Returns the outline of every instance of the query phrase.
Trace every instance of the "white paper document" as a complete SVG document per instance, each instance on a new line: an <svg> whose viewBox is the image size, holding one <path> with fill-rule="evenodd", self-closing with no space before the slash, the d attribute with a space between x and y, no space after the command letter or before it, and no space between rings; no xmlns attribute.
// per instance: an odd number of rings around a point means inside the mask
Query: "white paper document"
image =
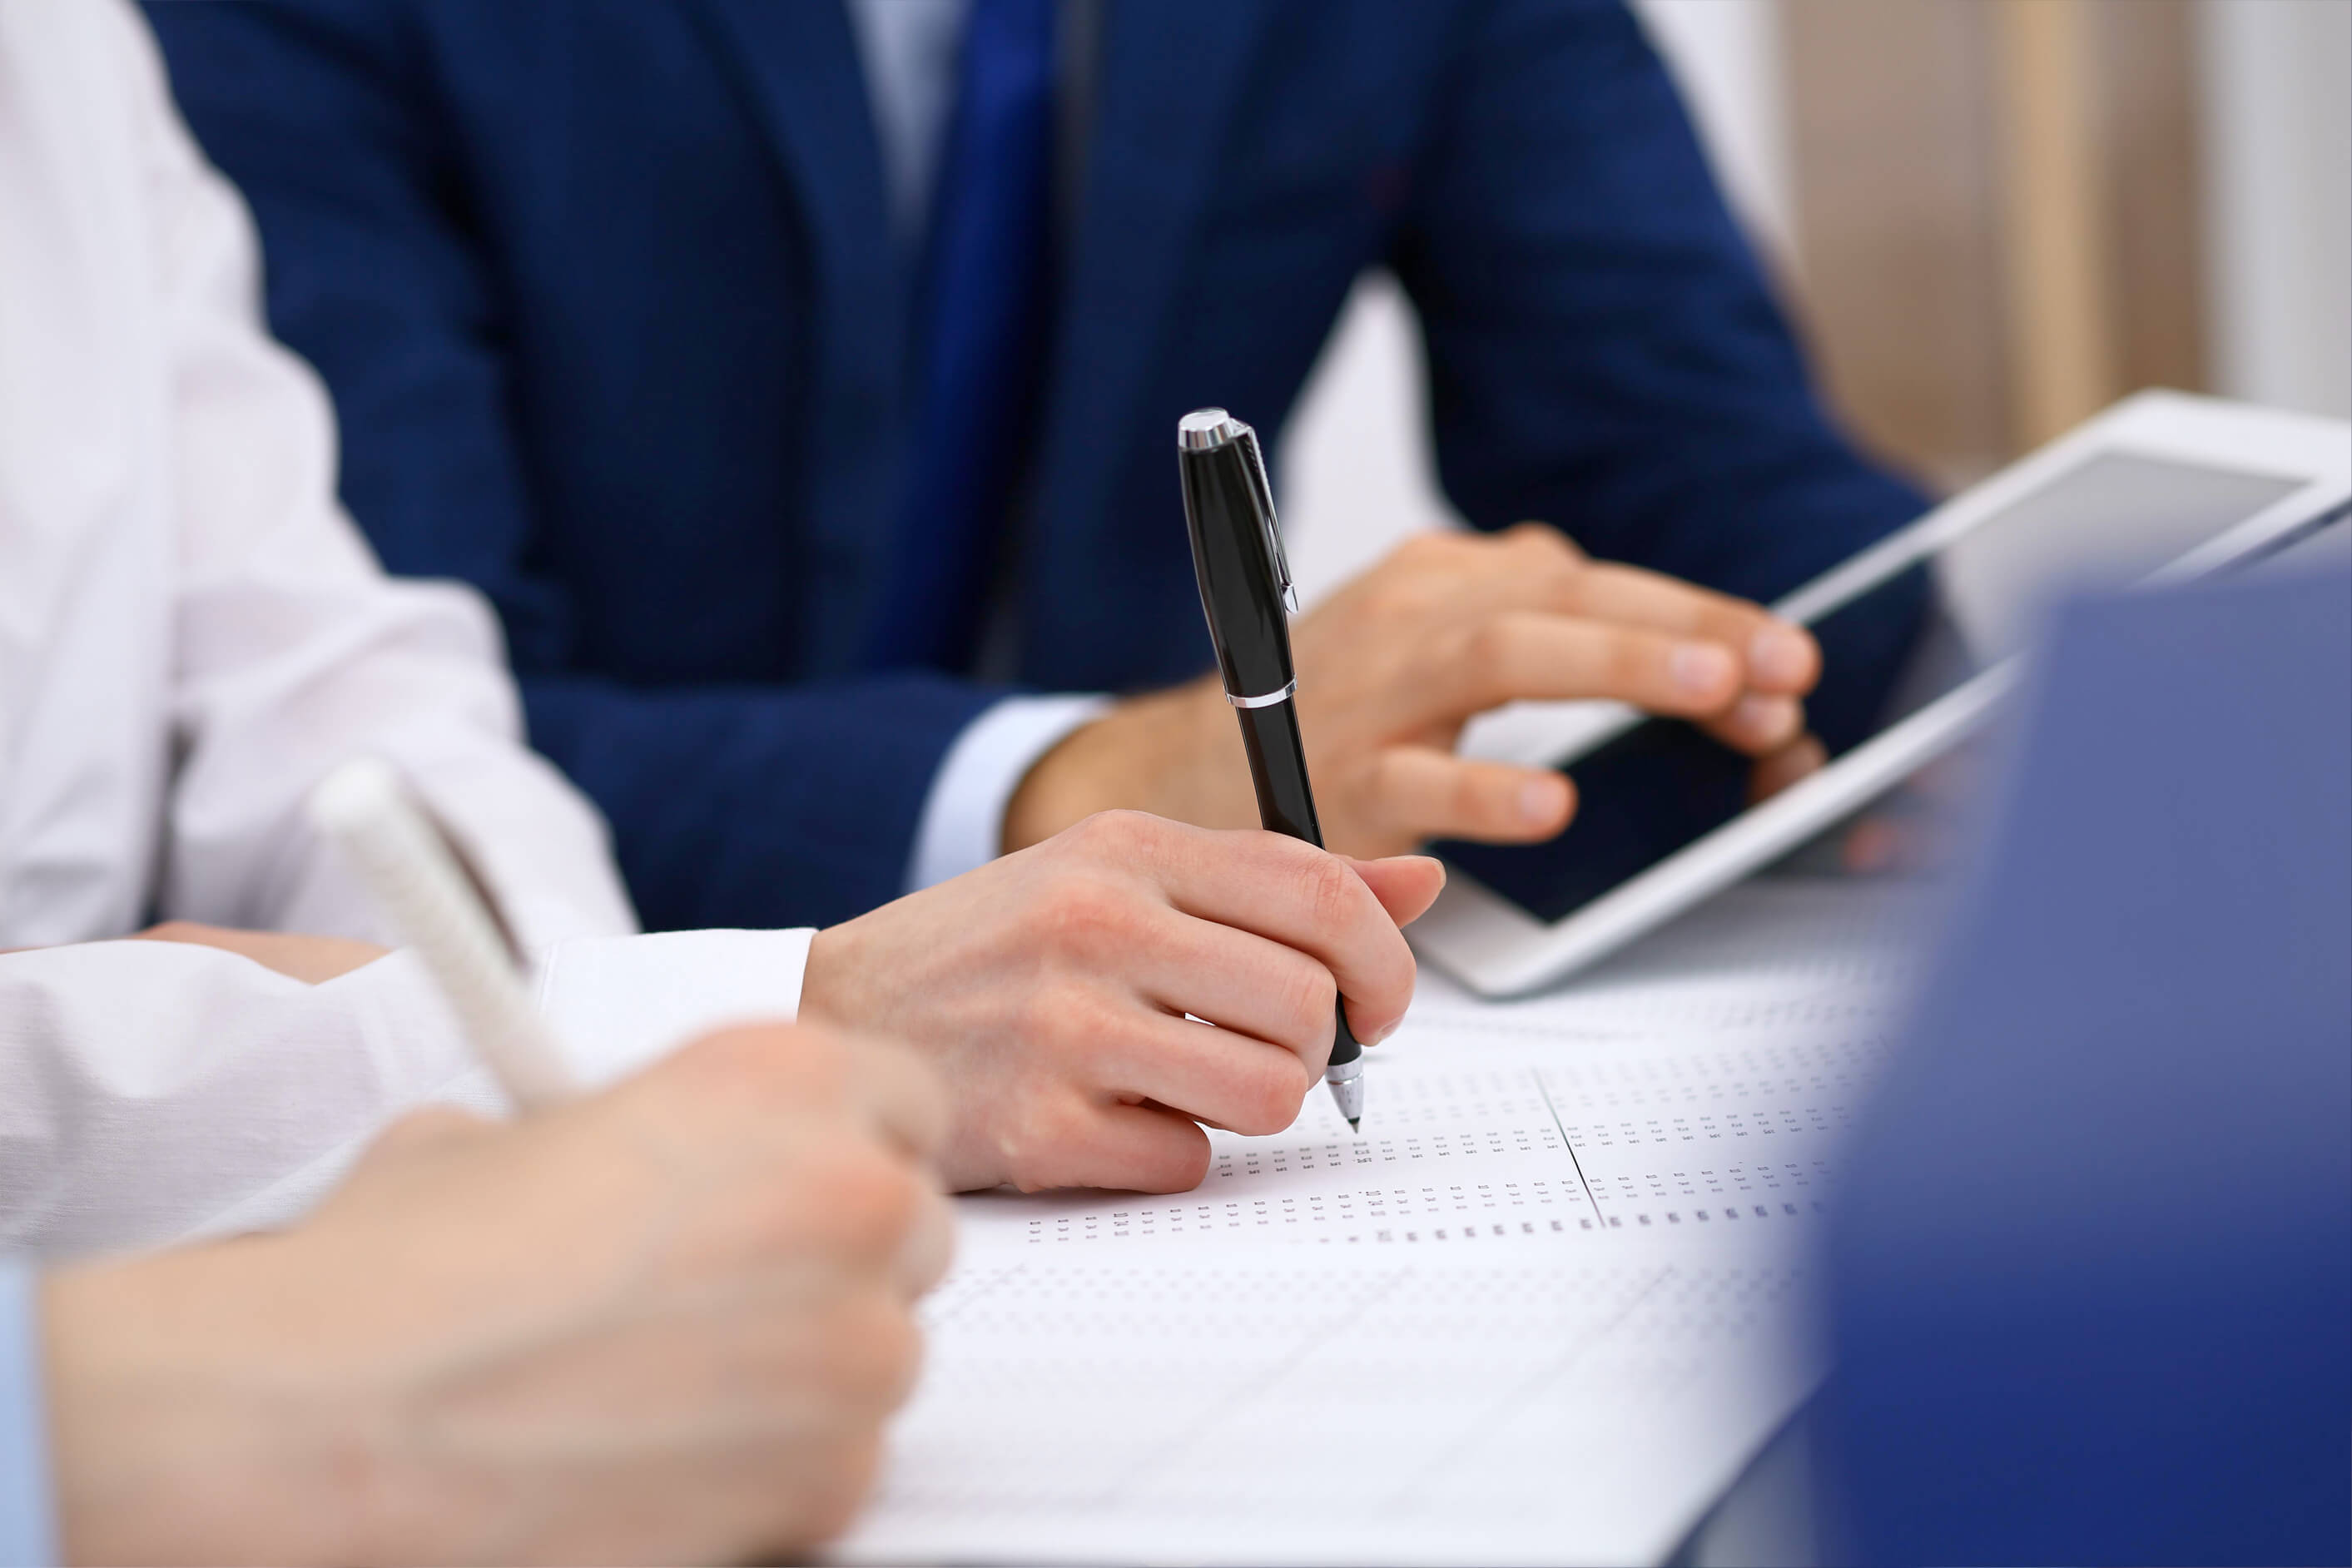
<svg viewBox="0 0 2352 1568"><path fill-rule="evenodd" d="M1572 990L1532 1003L1482 1005L1444 991L1423 996L1397 1037L1367 1053L1367 1119L1354 1133L1318 1090L1287 1132L1256 1139L1214 1131L1211 1174L1194 1192L1170 1197L1085 1194L975 1196L960 1205L968 1253L1012 1240L1048 1244L1243 1237L1391 1247L1608 1229L1734 1229L1820 1214L1830 1154L1882 1054L1890 1009L1900 1005L1905 929L1887 898L1846 886L1804 884L1739 889Z"/></svg>
<svg viewBox="0 0 2352 1568"><path fill-rule="evenodd" d="M1214 1167L1200 1190L1172 1197L1092 1194L966 1198L959 1268L926 1307L929 1350L924 1384L898 1426L881 1493L843 1554L863 1560L1383 1563L1652 1561L1669 1550L1818 1377L1802 1308L1809 1247L1841 1134L1874 1071L1902 986L1905 921L1866 888L1765 885L1735 891L1563 994L1495 1006L1429 985L1400 1035L1369 1053L1368 1117L1352 1135L1318 1089L1288 1132L1261 1139L1213 1133Z"/></svg>
<svg viewBox="0 0 2352 1568"><path fill-rule="evenodd" d="M932 1368L899 1428L880 1495L845 1554L876 1560L1368 1563L1629 1562L1658 1559L1811 1384L1817 1362L1801 1337L1801 1262L1745 1238L1701 1256L1661 1237L1615 1237L1515 1243L1444 1256L1174 1246L1151 1252L1031 1256L963 1268L929 1305Z"/></svg>

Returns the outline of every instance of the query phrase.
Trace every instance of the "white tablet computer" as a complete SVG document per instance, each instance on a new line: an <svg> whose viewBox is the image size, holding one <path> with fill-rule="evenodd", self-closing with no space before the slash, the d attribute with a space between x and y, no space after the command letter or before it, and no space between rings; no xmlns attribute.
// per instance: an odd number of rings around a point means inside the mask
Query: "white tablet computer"
<svg viewBox="0 0 2352 1568"><path fill-rule="evenodd" d="M1611 703L1521 704L1480 720L1464 738L1465 752L1562 768L1579 784L1580 814L1557 840L1533 847L1444 846L1450 882L1438 902L1408 933L1422 954L1485 994L1516 994L1555 981L1632 940L1832 826L1965 738L2014 681L2016 655L2047 601L2065 590L2186 579L2230 568L2285 548L2342 514L2352 493L2352 425L2170 393L2139 394L1945 504L1777 604L1779 615L1819 628L1917 566L1928 569L1939 619L1963 646L1938 676L1916 672L1882 727L1809 778L1753 806L1722 787L1730 758L1690 726ZM1704 770L1717 782L1700 788L1681 782Z"/></svg>

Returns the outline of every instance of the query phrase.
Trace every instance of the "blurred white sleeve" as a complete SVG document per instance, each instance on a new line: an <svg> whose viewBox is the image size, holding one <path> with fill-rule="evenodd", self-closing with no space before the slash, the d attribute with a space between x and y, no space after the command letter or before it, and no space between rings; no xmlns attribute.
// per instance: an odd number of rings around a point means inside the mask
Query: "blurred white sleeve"
<svg viewBox="0 0 2352 1568"><path fill-rule="evenodd" d="M488 1077L472 1065L450 1017L413 955L398 953L314 987L216 948L127 940L0 954L0 1248L55 1257L156 1245L197 1232L272 1223L306 1209L342 1170L365 1137L408 1106L441 1100L494 1112L501 1103Z"/></svg>
<svg viewBox="0 0 2352 1568"><path fill-rule="evenodd" d="M105 651L112 632L170 629L167 720L125 699L103 658L86 658L87 723L112 722L141 754L172 732L161 850L123 839L117 817L93 815L95 839L54 852L80 861L160 860L157 912L215 923L385 940L363 891L308 827L302 804L318 779L355 752L378 752L402 767L465 843L540 966L539 1003L592 1088L718 1023L794 1013L809 932L704 932L637 938L599 816L520 741L518 704L487 608L469 590L387 581L333 500L332 418L315 376L261 330L253 234L240 201L200 160L168 100L157 55L134 9L120 5L0 8L10 24L50 23L50 43L97 51L86 123L47 104L62 149L120 141L127 159L55 160L84 205L152 219L110 228L118 258L148 235L163 331L139 332L137 353L163 356L169 404L137 451L169 472L168 528L116 530L155 570L95 584L76 656ZM123 940L0 953L0 1248L63 1253L151 1245L194 1233L279 1224L307 1208L389 1118L432 1100L502 1109L415 956L400 952L315 987L215 948ZM94 309L130 314L150 300L98 299ZM132 288L142 268L126 266L107 286Z"/></svg>
<svg viewBox="0 0 2352 1568"><path fill-rule="evenodd" d="M490 612L468 588L388 580L336 501L332 411L316 374L267 335L261 321L255 236L240 197L201 157L169 100L153 41L127 16L124 55L144 79L143 197L155 214L173 382L174 501L180 521L173 719L179 762L171 797L161 910L220 924L383 939L365 899L301 819L303 796L328 770L360 751L383 754L402 767L479 859L527 945L635 929L599 816L564 779L522 743L519 705Z"/></svg>
<svg viewBox="0 0 2352 1568"><path fill-rule="evenodd" d="M178 942L119 941L0 953L0 1255L21 1249L55 1258L283 1225L311 1207L385 1123L412 1108L438 1101L501 1115L507 1101L465 1046L455 1020L414 952L399 952L315 987L218 949ZM726 1024L794 1017L810 931L709 931L568 940L549 949L537 998L585 1089L593 1090L636 1070L692 1037Z"/></svg>

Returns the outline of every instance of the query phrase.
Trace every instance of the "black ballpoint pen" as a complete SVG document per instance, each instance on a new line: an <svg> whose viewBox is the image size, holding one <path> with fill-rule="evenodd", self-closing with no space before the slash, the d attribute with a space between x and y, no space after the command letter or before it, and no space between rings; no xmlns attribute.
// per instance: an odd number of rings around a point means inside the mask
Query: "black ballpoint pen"
<svg viewBox="0 0 2352 1568"><path fill-rule="evenodd" d="M1198 584L1227 695L1238 716L1263 826L1321 847L1322 841L1295 708L1296 679L1286 613L1297 609L1257 437L1252 427L1216 407L1187 414L1179 423L1178 444L1183 498ZM1362 1048L1348 1026L1343 999L1336 1008L1334 1045L1324 1077L1337 1105L1352 1128L1360 1127L1363 1106Z"/></svg>

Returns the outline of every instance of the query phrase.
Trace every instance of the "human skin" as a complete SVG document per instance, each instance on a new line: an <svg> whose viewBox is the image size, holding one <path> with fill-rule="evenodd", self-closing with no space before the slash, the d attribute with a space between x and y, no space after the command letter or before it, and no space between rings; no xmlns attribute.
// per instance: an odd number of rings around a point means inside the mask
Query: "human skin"
<svg viewBox="0 0 2352 1568"><path fill-rule="evenodd" d="M1372 1044L1394 1029L1412 994L1415 964L1398 928L1423 913L1444 883L1443 867L1422 856L1357 863L1265 831L1210 831L1130 813L1105 813L1040 844L816 934L801 990L803 1019L905 1041L940 1074L950 1091L950 1126L938 1162L950 1188L1091 1186L1152 1191L1190 1190L1205 1175L1210 1152L1203 1124L1250 1133L1276 1132L1291 1123L1326 1064L1340 994L1357 1038ZM142 935L215 946L315 984L382 954L367 943L175 923Z"/></svg>
<svg viewBox="0 0 2352 1568"><path fill-rule="evenodd" d="M1529 522L1495 536L1443 532L1412 539L1299 620L1294 631L1300 721L1327 844L1350 857L1394 857L1436 837L1512 844L1547 840L1565 828L1576 805L1570 782L1557 772L1454 756L1454 742L1472 716L1514 700L1612 699L1699 722L1710 734L1758 759L1754 786L1767 794L1820 766L1824 753L1805 730L1801 700L1820 677L1820 652L1808 633L1754 605L1640 569L1590 560L1559 531ZM1038 842L1097 811L1129 807L1207 826L1244 826L1257 820L1238 731L1214 676L1127 700L1064 740L1032 768L1011 800L1003 840L1009 850Z"/></svg>
<svg viewBox="0 0 2352 1568"><path fill-rule="evenodd" d="M162 921L135 934L134 939L209 946L240 954L272 971L315 985L383 957L389 949L355 939L243 930L185 921Z"/></svg>
<svg viewBox="0 0 2352 1568"><path fill-rule="evenodd" d="M546 1562L715 1560L805 1549L845 1525L874 1475L883 1422L912 1386L919 1350L910 1304L945 1268L950 1222L926 1159L944 1132L944 1096L909 1053L804 1026L734 1028L688 1046L613 1090L508 1125L446 1110L417 1113L389 1130L314 1215L290 1230L53 1270L42 1283L45 1365L61 1540L71 1562Z"/></svg>
<svg viewBox="0 0 2352 1568"><path fill-rule="evenodd" d="M1259 1135L1287 1127L1322 1071L1333 1040L1335 1000L1343 995L1352 1032L1369 1045L1393 1032L1412 997L1415 966L1399 929L1428 907L1444 880L1442 866L1422 856L1357 863L1270 832L1202 829L1136 813L1103 813L1043 843L818 934L811 945L802 1016L902 1038L939 1069L954 1100L940 1167L951 1188L1092 1186L1157 1192L1189 1190L1205 1175L1210 1154L1203 1124Z"/></svg>

